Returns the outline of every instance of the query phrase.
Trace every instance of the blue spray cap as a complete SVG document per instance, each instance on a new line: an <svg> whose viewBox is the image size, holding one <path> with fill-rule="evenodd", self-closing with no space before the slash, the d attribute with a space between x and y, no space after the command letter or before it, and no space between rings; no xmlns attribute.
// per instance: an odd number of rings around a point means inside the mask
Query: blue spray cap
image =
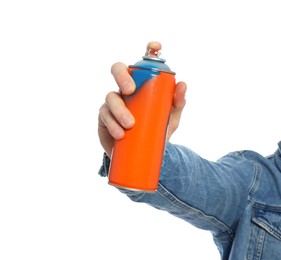
<svg viewBox="0 0 281 260"><path fill-rule="evenodd" d="M166 72L174 74L176 73L172 72L168 65L165 62L167 61L164 59L159 57L161 53L159 53L161 52L157 49L148 48L146 51L145 56L141 57L144 59L139 61L132 67L134 67L142 69L148 69L153 70Z"/></svg>

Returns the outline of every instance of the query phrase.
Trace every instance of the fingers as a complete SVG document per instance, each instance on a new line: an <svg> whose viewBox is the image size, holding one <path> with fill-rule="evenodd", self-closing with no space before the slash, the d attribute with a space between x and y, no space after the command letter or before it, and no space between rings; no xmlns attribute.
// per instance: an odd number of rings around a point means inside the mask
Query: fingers
<svg viewBox="0 0 281 260"><path fill-rule="evenodd" d="M116 62L111 68L111 72L122 94L128 95L132 94L135 90L135 83L132 78L128 71L128 69L126 65L120 62ZM149 42L147 45L147 49L158 51L162 49L161 43L155 41L153 42Z"/></svg>
<svg viewBox="0 0 281 260"><path fill-rule="evenodd" d="M129 73L126 65L120 62L116 62L118 63L113 64L111 68L111 72L122 94L128 95L132 94L135 90L135 83ZM150 50L158 51L162 49L161 43L154 41L153 42L149 42L147 45L147 49L152 49Z"/></svg>
<svg viewBox="0 0 281 260"><path fill-rule="evenodd" d="M107 128L111 136L115 139L121 139L124 135L124 129L127 129L131 128L134 124L134 118L131 113L125 105L121 97L118 93L114 92L110 92L106 97L106 103L101 107L100 112L100 119Z"/></svg>
<svg viewBox="0 0 281 260"><path fill-rule="evenodd" d="M118 122L125 128L130 128L133 126L134 122L134 118L131 113L125 105L123 100L118 93L114 92L110 92L106 97L106 103L109 109Z"/></svg>
<svg viewBox="0 0 281 260"><path fill-rule="evenodd" d="M112 114L108 108L106 104L103 104L99 112L99 121L101 122L99 125L100 132L102 133L106 133L106 130L112 138L118 140L123 138L125 133L124 134L124 129L119 125ZM105 137L106 134L104 134Z"/></svg>
<svg viewBox="0 0 281 260"><path fill-rule="evenodd" d="M122 94L128 95L133 93L135 89L135 84L132 78L128 72L128 69L125 64L124 64L120 62L113 64L113 66L111 68L111 72Z"/></svg>
<svg viewBox="0 0 281 260"><path fill-rule="evenodd" d="M166 142L167 140L168 142L171 136L175 131L178 127L180 122L181 115L186 103L185 95L186 93L187 87L185 83L183 82L179 82L176 86L174 96L173 104L170 115L170 119L168 127L167 138Z"/></svg>
<svg viewBox="0 0 281 260"><path fill-rule="evenodd" d="M184 82L178 82L175 88L174 98L173 102L173 106L175 110L182 110L184 107L186 102L185 97L186 92L187 88L186 83Z"/></svg>

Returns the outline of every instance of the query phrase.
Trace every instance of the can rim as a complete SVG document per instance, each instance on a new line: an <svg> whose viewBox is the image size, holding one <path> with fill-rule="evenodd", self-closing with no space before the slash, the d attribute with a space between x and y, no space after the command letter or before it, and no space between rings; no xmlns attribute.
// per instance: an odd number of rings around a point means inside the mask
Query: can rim
<svg viewBox="0 0 281 260"><path fill-rule="evenodd" d="M175 75L176 73L172 71L162 70L155 68L149 68L142 66L130 65L127 67L131 68L135 68L147 70L158 72L162 72L170 74Z"/></svg>
<svg viewBox="0 0 281 260"><path fill-rule="evenodd" d="M144 192L149 193L153 193L157 191L157 189L140 189L128 187L116 184L109 181L108 180L108 184L115 187L124 189L134 191Z"/></svg>

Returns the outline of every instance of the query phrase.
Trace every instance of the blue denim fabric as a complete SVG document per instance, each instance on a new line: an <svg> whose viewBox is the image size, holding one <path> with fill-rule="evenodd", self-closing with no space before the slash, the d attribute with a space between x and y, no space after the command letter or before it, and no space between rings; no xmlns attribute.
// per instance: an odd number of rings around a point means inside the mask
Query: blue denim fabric
<svg viewBox="0 0 281 260"><path fill-rule="evenodd" d="M169 143L166 147L158 190L154 193L149 193L138 191L134 191L118 188L134 201L146 203L158 209L166 211L190 223L198 228L211 231L222 259L238 260L243 259L259 259L270 260L281 259L281 141L279 148L273 155L266 157L252 151L241 151L230 153L215 162L204 159L189 149L185 147ZM100 175L107 176L110 162L109 158L105 156L103 165L100 170Z"/></svg>

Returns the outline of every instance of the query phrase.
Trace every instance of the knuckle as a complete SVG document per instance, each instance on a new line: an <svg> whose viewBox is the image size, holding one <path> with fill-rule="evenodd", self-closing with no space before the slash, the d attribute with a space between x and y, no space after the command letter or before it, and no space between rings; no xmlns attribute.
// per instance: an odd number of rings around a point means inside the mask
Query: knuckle
<svg viewBox="0 0 281 260"><path fill-rule="evenodd" d="M107 109L107 105L105 103L100 107L99 112L99 116L102 116L105 112Z"/></svg>
<svg viewBox="0 0 281 260"><path fill-rule="evenodd" d="M116 92L112 91L110 92L106 95L105 100L106 103L110 103L113 98L116 94Z"/></svg>
<svg viewBox="0 0 281 260"><path fill-rule="evenodd" d="M100 107L98 116L99 122L99 123L101 122L105 125L106 125L106 121L108 120L106 120L108 112L108 109L106 104L104 104Z"/></svg>

